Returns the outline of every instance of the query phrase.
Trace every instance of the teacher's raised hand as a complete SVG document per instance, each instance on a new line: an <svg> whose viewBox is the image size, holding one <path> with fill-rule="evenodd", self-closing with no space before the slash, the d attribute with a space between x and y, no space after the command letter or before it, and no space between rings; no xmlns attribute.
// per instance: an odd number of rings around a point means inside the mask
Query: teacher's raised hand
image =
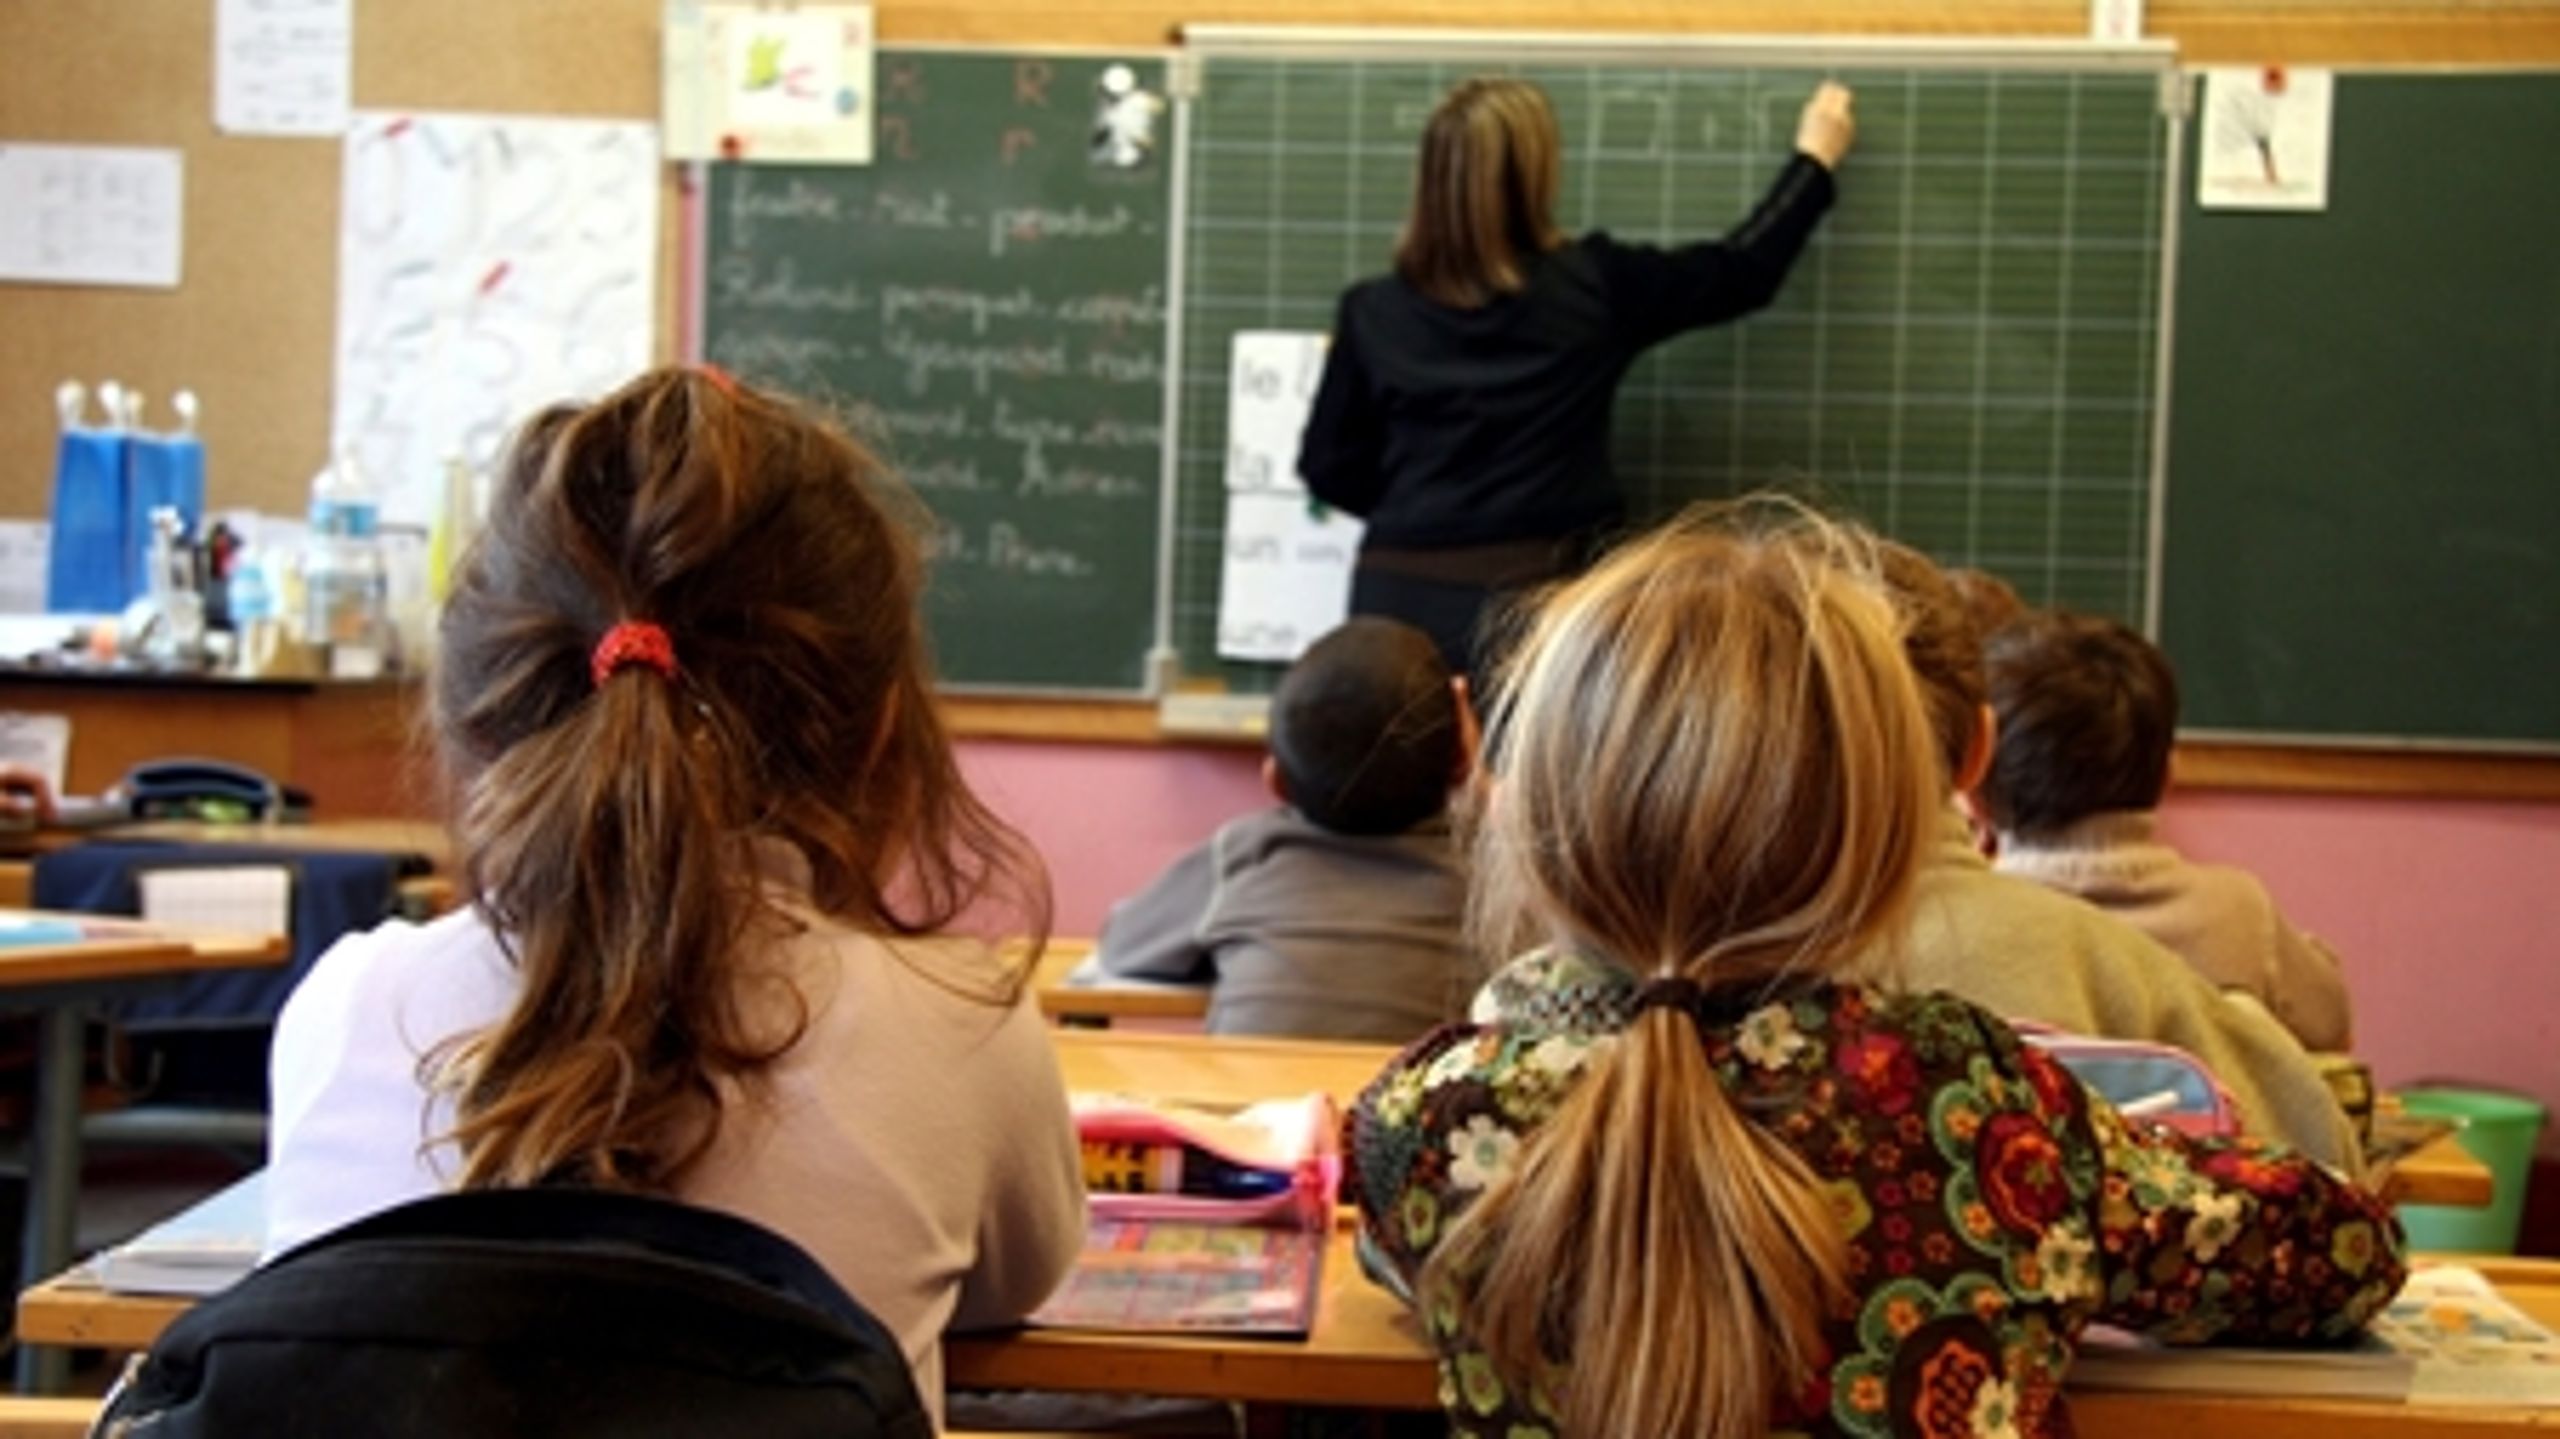
<svg viewBox="0 0 2560 1439"><path fill-rule="evenodd" d="M1797 150L1822 164L1827 169L1835 171L1854 143L1856 127L1853 112L1854 96L1849 88L1836 82L1825 82L1817 88L1802 110L1796 140Z"/></svg>

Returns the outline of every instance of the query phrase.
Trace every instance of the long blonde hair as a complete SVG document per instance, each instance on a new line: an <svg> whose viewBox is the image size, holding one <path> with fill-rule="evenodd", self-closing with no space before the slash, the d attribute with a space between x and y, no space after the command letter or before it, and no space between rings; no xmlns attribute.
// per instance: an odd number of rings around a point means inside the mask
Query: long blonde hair
<svg viewBox="0 0 2560 1439"><path fill-rule="evenodd" d="M1426 126L1419 157L1412 209L1396 254L1397 274L1431 300L1472 309L1525 286L1529 260L1565 243L1551 213L1561 182L1561 139L1554 113L1544 93L1530 81L1480 76L1460 83L1438 104Z"/></svg>
<svg viewBox="0 0 2560 1439"><path fill-rule="evenodd" d="M1623 548L1537 610L1497 702L1493 797L1478 837L1478 921L1491 933L1538 930L1649 975L1719 986L1838 971L1900 918L1941 797L1931 732L1864 534L1792 508L1690 515ZM1451 1293L1498 1372L1526 1394L1571 1360L1557 1412L1569 1434L1736 1437L1764 1433L1778 1396L1796 1392L1819 1359L1822 1324L1850 1295L1841 1227L1805 1162L1741 1112L1719 1084L1687 1012L1645 1008L1520 1154L1516 1168L1455 1224L1425 1276L1426 1293Z"/></svg>

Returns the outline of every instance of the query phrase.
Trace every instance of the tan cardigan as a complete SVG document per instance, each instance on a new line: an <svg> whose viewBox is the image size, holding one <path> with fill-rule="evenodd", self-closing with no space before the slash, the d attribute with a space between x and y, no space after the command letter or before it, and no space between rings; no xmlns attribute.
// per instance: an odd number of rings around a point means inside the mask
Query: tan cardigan
<svg viewBox="0 0 2560 1439"><path fill-rule="evenodd" d="M1963 817L1950 806L1935 851L1919 878L1912 920L1903 936L1870 959L1872 978L1920 990L1945 989L2002 1017L2035 1020L2079 1033L2164 1042L2188 1051L2208 1065L2232 1092L2251 1131L2286 1143L2349 1174L2361 1173L2361 1155L2347 1120L2300 1042L2256 1002L2230 999L2174 954L2130 926L2075 898L1993 870L1975 848Z"/></svg>
<svg viewBox="0 0 2560 1439"><path fill-rule="evenodd" d="M2117 916L2178 954L2217 987L2254 994L2311 1050L2345 1050L2351 1042L2350 1001L2337 956L2318 940L2288 924L2260 880L2237 868L2192 863L2155 837L2152 812L2118 812L2092 816L2049 837L2002 836L1996 869L2078 896Z"/></svg>

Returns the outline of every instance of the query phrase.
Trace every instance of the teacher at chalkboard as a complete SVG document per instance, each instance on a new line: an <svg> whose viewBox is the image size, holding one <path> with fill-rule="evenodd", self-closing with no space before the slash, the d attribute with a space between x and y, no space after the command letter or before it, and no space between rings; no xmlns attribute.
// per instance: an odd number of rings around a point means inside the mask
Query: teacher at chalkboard
<svg viewBox="0 0 2560 1439"><path fill-rule="evenodd" d="M1424 130L1413 206L1390 274L1356 284L1341 297L1323 378L1302 440L1299 468L1312 495L1367 522L1349 605L1353 613L1397 617L1430 632L1454 669L1477 671L1483 614L1500 594L1578 571L1625 514L1609 455L1610 415L1618 382L1641 352L1680 333L1743 316L1769 303L1835 195L1832 174L1855 137L1850 91L1824 83L1803 107L1793 155L1750 217L1727 235L1667 249L1617 242L1600 230L1571 239L1553 221L1563 147L1545 93L1521 79L1476 78L1458 84L1437 107Z"/></svg>

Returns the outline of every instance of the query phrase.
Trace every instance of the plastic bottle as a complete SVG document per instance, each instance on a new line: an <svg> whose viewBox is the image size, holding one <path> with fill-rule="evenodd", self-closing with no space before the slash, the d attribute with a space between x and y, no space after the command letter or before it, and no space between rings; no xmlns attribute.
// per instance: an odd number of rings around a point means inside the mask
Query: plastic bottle
<svg viewBox="0 0 2560 1439"><path fill-rule="evenodd" d="M169 431L152 431L143 426L143 398L138 390L125 390L120 418L126 435L125 538L133 550L128 559L126 575L131 599L150 594L155 573L151 556L156 529L152 517L161 507L175 508L189 536L203 534L205 463L203 446L196 433L200 409L192 392L180 389L171 402L179 427Z"/></svg>
<svg viewBox="0 0 2560 1439"><path fill-rule="evenodd" d="M347 451L314 478L302 569L304 639L327 650L327 673L334 678L372 678L386 671L392 660L386 596L386 573L378 538L379 502L351 451Z"/></svg>
<svg viewBox="0 0 2560 1439"><path fill-rule="evenodd" d="M1080 1144L1083 1173L1087 1191L1101 1193L1165 1193L1229 1199L1260 1198L1288 1192L1295 1182L1291 1172L1238 1165L1194 1145L1086 1140Z"/></svg>

